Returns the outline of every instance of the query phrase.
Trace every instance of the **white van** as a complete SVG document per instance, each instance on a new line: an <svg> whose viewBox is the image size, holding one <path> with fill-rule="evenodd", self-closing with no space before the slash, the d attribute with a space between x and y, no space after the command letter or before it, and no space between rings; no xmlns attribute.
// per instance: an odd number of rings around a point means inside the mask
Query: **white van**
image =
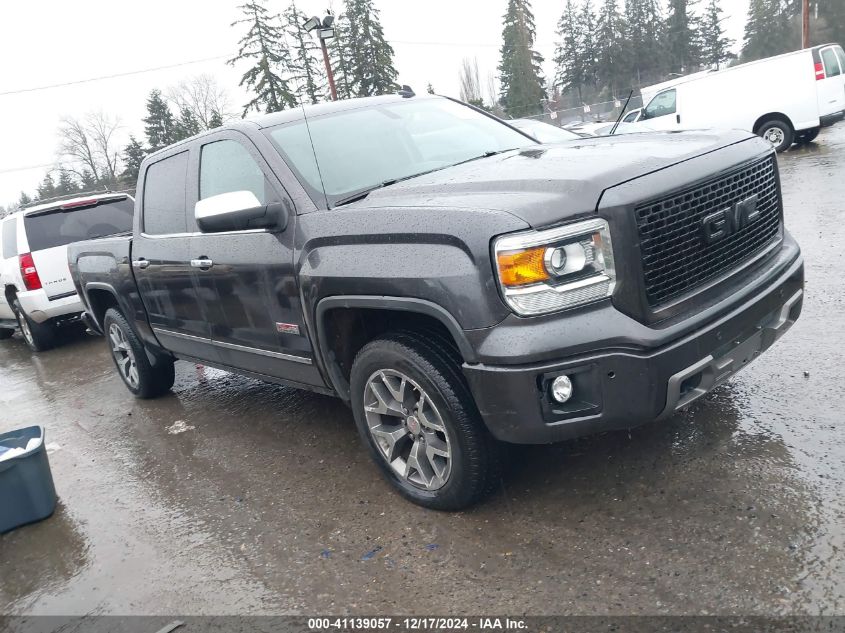
<svg viewBox="0 0 845 633"><path fill-rule="evenodd" d="M57 342L60 326L79 319L85 310L76 292L68 267L67 246L74 242L132 231L133 197L119 193L105 193L48 202L28 207L0 220L0 286L3 292L0 296L0 339L9 339L18 326L29 348L37 352L51 347Z"/></svg>
<svg viewBox="0 0 845 633"><path fill-rule="evenodd" d="M818 135L820 128L836 123L845 117L845 53L840 45L829 44L735 66L719 71L707 71L679 78L642 89L644 107L639 119L646 129L669 130L713 128L732 128L748 130L765 138L779 151L787 149L795 142L802 143L811 142Z"/></svg>

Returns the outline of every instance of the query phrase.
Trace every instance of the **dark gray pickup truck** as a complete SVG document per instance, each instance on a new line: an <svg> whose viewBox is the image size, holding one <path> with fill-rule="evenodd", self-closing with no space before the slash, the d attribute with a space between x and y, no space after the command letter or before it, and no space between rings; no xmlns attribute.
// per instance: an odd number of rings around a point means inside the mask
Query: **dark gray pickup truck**
<svg viewBox="0 0 845 633"><path fill-rule="evenodd" d="M185 359L266 380L335 395L350 403L364 444L392 484L413 502L437 509L458 509L480 499L497 481L501 443L546 443L665 418L716 387L772 345L799 318L803 293L803 262L798 245L785 230L777 162L772 148L756 136L738 131L631 135L541 145L497 119L463 104L436 96L386 96L325 104L234 123L171 146L145 159L139 180L132 235L70 246L71 272L93 327L103 331L122 380L137 397L161 396L173 385L175 359Z"/></svg>

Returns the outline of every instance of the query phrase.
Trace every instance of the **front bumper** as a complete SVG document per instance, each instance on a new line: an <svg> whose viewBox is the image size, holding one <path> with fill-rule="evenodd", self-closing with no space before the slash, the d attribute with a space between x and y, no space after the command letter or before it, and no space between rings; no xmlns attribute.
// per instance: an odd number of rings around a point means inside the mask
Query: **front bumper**
<svg viewBox="0 0 845 633"><path fill-rule="evenodd" d="M549 443L599 432L629 428L670 415L701 397L743 368L772 345L798 318L802 309L804 272L803 259L798 256L777 275L725 313L676 339L649 349L620 341L610 349L517 366L477 364L464 366L464 371L483 419L494 436L502 441L528 444ZM570 376L575 388L572 400L564 405L553 403L548 395L548 385L553 378L564 374Z"/></svg>

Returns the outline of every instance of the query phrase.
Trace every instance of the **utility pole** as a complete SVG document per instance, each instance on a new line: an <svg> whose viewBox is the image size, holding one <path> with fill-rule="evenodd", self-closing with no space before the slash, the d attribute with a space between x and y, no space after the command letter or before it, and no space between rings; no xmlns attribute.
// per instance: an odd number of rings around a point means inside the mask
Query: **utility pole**
<svg viewBox="0 0 845 633"><path fill-rule="evenodd" d="M327 47L326 41L334 37L334 32L333 28L334 16L330 13L321 20L316 16L309 19L303 24L303 28L309 33L316 29L320 42L330 90L331 99L336 102L337 98L336 87Z"/></svg>
<svg viewBox="0 0 845 633"><path fill-rule="evenodd" d="M806 49L810 47L810 0L803 0L802 5L802 48Z"/></svg>

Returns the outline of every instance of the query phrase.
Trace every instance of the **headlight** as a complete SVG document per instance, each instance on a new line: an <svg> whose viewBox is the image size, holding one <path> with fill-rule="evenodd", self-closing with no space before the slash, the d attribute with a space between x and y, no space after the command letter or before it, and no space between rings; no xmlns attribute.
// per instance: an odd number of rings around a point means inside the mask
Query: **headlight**
<svg viewBox="0 0 845 633"><path fill-rule="evenodd" d="M505 300L517 314L525 316L537 315L578 306L609 297L612 293L616 280L609 228L605 220L594 219L543 231L534 231L499 237L494 244L494 252L499 280Z"/></svg>

